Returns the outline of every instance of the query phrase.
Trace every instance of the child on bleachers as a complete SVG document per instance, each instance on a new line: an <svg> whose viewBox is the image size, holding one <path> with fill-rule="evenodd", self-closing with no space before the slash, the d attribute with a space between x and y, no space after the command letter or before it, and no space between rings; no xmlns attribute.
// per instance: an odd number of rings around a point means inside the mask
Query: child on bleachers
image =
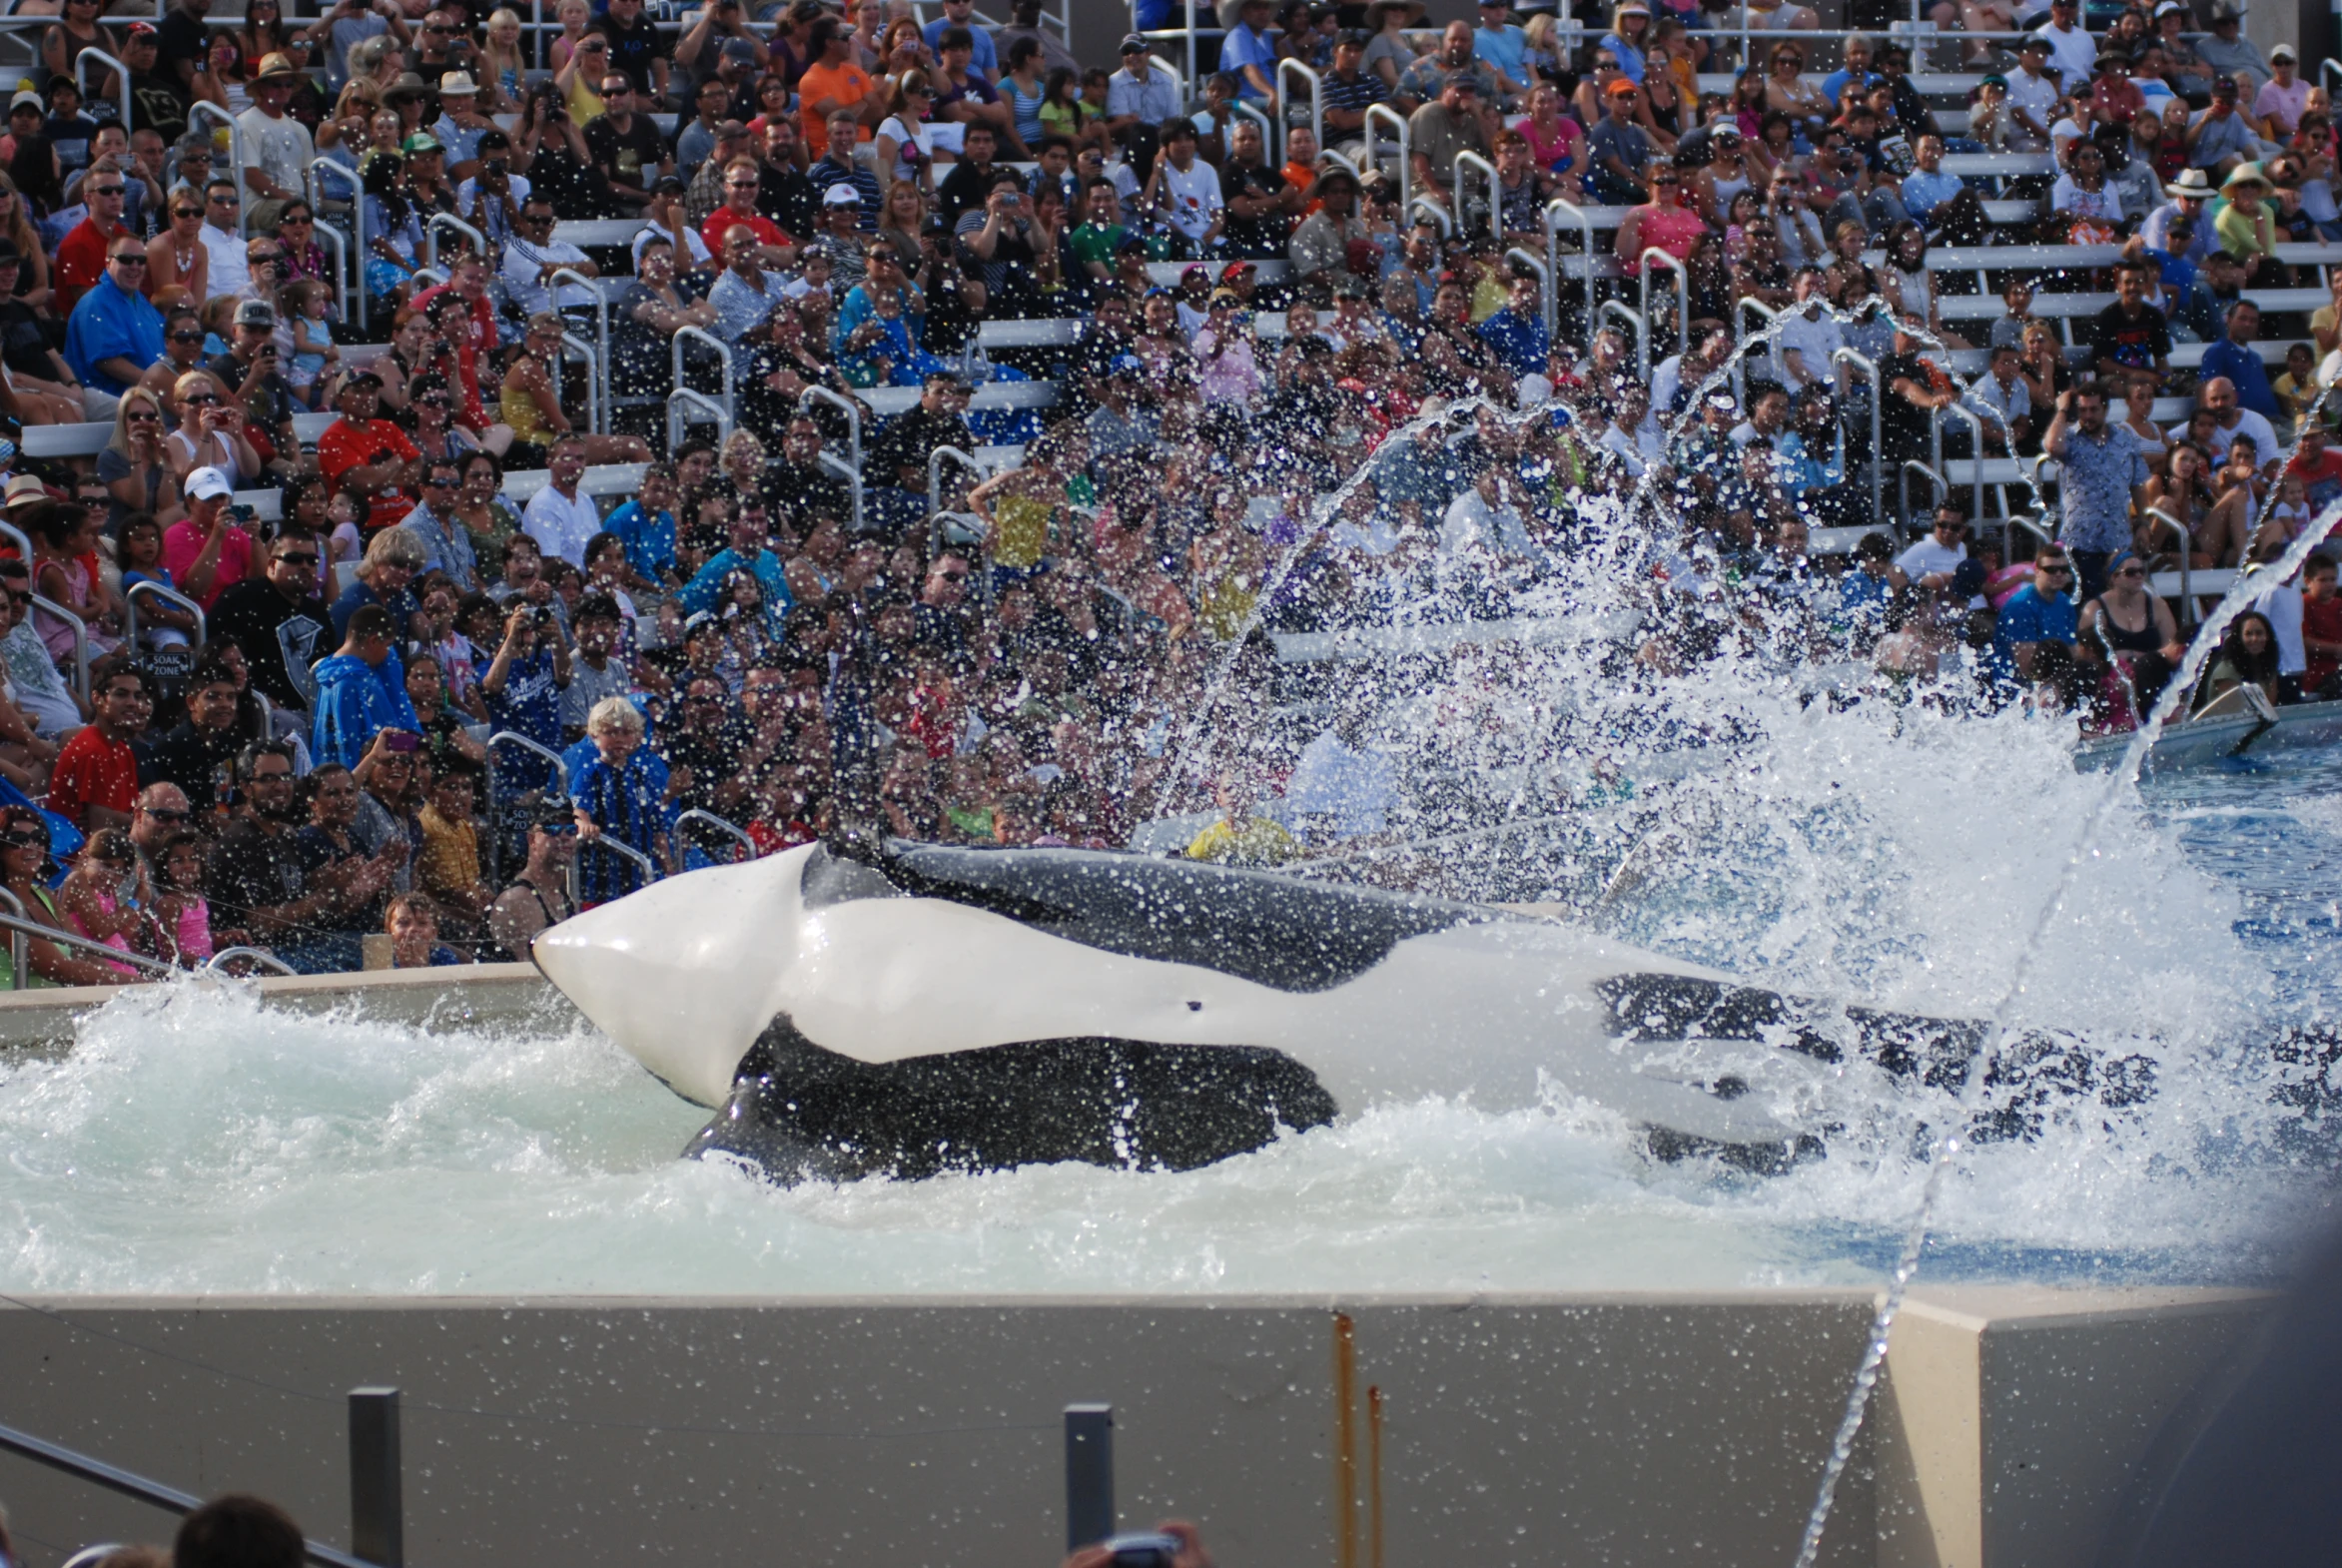
<svg viewBox="0 0 2342 1568"><path fill-rule="evenodd" d="M2294 343L2287 351L2284 372L2273 381L2272 390L2286 415L2298 424L2315 400L2317 383L2315 354L2308 343Z"/></svg>
<svg viewBox="0 0 2342 1568"><path fill-rule="evenodd" d="M313 411L320 406L320 395L330 374L338 366L340 354L331 337L329 315L333 302L332 290L323 281L309 280L292 284L283 293L291 312L294 343L289 379L298 396Z"/></svg>
<svg viewBox="0 0 2342 1568"><path fill-rule="evenodd" d="M152 582L163 588L176 588L170 572L163 566L163 529L152 513L133 512L123 518L115 545L122 570L121 585L125 596L139 582ZM140 604L141 640L151 648L186 647L195 621L187 611L151 596L143 596Z"/></svg>
<svg viewBox="0 0 2342 1568"><path fill-rule="evenodd" d="M371 495L358 486L346 486L337 490L328 503L329 530L325 550L328 567L341 562L357 562L363 556L362 523L371 511Z"/></svg>

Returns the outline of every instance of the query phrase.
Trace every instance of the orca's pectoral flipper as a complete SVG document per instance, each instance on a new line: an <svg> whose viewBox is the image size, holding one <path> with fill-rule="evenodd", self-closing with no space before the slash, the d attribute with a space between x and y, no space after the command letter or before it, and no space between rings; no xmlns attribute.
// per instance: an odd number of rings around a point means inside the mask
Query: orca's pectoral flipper
<svg viewBox="0 0 2342 1568"><path fill-rule="evenodd" d="M1179 1046L1101 1038L1031 1041L882 1064L863 1063L814 1045L785 1017L776 1020L743 1062L727 1104L684 1151L692 1159L723 1152L753 1163L776 1181L849 1180L875 1175L913 1179L951 1171L974 1172L1069 1161L1140 1170L1188 1170L1261 1148L1285 1129L1301 1131L1329 1124L1339 1109L1308 1069L1279 1052L1255 1048Z"/></svg>

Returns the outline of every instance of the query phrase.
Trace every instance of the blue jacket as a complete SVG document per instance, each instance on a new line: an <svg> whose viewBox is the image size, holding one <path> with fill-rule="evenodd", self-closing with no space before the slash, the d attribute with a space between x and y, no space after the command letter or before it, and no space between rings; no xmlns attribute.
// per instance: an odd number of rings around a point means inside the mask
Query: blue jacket
<svg viewBox="0 0 2342 1568"><path fill-rule="evenodd" d="M334 654L317 665L314 672L319 691L311 748L317 763L336 762L355 768L380 730L394 727L419 732L420 726L404 687L402 663L394 649L378 668L351 654Z"/></svg>

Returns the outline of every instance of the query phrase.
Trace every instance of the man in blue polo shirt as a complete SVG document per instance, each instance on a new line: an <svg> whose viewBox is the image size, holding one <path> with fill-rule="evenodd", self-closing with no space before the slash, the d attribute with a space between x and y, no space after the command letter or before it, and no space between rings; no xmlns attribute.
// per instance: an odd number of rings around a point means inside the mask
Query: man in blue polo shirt
<svg viewBox="0 0 2342 1568"><path fill-rule="evenodd" d="M2269 382L2263 363L2253 346L2257 336L2259 314L2257 306L2249 300L2239 300L2230 307L2226 318L2224 338L2206 348L2198 375L2204 382L2223 377L2235 384L2238 404L2273 421L2285 417Z"/></svg>
<svg viewBox="0 0 2342 1568"><path fill-rule="evenodd" d="M1994 625L1992 661L1994 675L2001 682L2021 685L2033 681L2038 651L2047 643L2062 643L2070 653L2076 641L2077 611L2072 592L2074 578L2072 566L2061 545L2045 544L2035 558L2032 580L2002 603Z"/></svg>
<svg viewBox="0 0 2342 1568"><path fill-rule="evenodd" d="M1218 69L1237 77L1239 98L1250 103L1277 97L1273 78L1276 67L1274 49L1266 34L1272 0L1242 0L1238 24L1224 34Z"/></svg>
<svg viewBox="0 0 2342 1568"><path fill-rule="evenodd" d="M64 356L83 384L111 394L121 394L164 355L164 325L161 316L140 290L146 276L147 254L143 243L125 232L109 242L106 269L97 283L76 303L68 323Z"/></svg>

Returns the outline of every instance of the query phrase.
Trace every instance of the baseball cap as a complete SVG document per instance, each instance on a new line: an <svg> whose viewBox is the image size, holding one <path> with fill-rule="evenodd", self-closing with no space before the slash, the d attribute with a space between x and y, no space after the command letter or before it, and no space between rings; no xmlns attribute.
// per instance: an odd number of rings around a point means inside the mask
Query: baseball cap
<svg viewBox="0 0 2342 1568"><path fill-rule="evenodd" d="M1960 561L1952 571L1952 588L1954 594L1971 597L1981 592L1987 580L1987 574L1982 562L1971 557Z"/></svg>
<svg viewBox="0 0 2342 1568"><path fill-rule="evenodd" d="M2273 63L2279 60L2284 60L2298 63L2298 56L2292 45L2279 43L2268 51L2267 58Z"/></svg>
<svg viewBox="0 0 2342 1568"><path fill-rule="evenodd" d="M1254 264L1243 261L1235 261L1229 263L1220 270L1219 279L1222 284L1229 284L1248 273L1256 271Z"/></svg>
<svg viewBox="0 0 2342 1568"><path fill-rule="evenodd" d="M1133 33L1125 36L1120 44L1120 52L1124 54L1150 52L1150 42L1141 34Z"/></svg>
<svg viewBox="0 0 2342 1568"><path fill-rule="evenodd" d="M19 90L10 100L9 111L12 115L19 108L29 108L45 114L47 106L41 95L29 90Z"/></svg>
<svg viewBox="0 0 2342 1568"><path fill-rule="evenodd" d="M835 184L828 188L824 197L824 205L830 207L859 206L862 198L851 184Z"/></svg>
<svg viewBox="0 0 2342 1568"><path fill-rule="evenodd" d="M4 240L0 240L0 268L21 263L21 256L14 245Z"/></svg>
<svg viewBox="0 0 2342 1568"><path fill-rule="evenodd" d="M438 139L427 133L419 132L407 137L401 144L401 151L408 156L412 156L444 151Z"/></svg>
<svg viewBox="0 0 2342 1568"><path fill-rule="evenodd" d="M269 303L259 300L247 300L237 307L234 317L234 325L274 329L277 324L277 315Z"/></svg>
<svg viewBox="0 0 2342 1568"><path fill-rule="evenodd" d="M184 493L191 499L223 498L233 495L233 486L220 469L214 466L202 466L191 471L183 485Z"/></svg>
<svg viewBox="0 0 2342 1568"><path fill-rule="evenodd" d="M734 38L726 41L722 50L722 58L750 64L754 64L756 60L755 45L744 39Z"/></svg>
<svg viewBox="0 0 2342 1568"><path fill-rule="evenodd" d="M126 37L132 40L147 39L155 39L159 37L158 29L151 23L141 21L131 23L126 30Z"/></svg>
<svg viewBox="0 0 2342 1568"><path fill-rule="evenodd" d="M1144 365L1135 355L1124 354L1116 356L1108 368L1110 376L1136 376L1144 373Z"/></svg>

